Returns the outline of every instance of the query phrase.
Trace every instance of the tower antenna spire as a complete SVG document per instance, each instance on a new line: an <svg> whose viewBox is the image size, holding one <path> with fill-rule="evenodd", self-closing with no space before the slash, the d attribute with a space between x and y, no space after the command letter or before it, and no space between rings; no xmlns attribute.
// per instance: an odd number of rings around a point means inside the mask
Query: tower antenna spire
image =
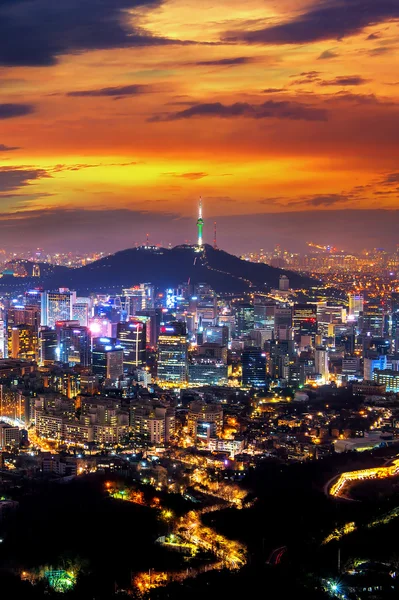
<svg viewBox="0 0 399 600"><path fill-rule="evenodd" d="M202 215L202 198L201 196L199 200L198 213L197 225L198 233L198 242L197 244L200 249L203 245L203 231L204 221Z"/></svg>
<svg viewBox="0 0 399 600"><path fill-rule="evenodd" d="M216 251L217 247L217 224L215 220L214 225L214 234L213 247Z"/></svg>

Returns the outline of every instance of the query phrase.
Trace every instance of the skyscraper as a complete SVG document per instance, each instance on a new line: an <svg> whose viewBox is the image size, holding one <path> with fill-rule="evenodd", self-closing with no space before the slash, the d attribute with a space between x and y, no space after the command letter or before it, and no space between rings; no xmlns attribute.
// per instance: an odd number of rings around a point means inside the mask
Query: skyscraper
<svg viewBox="0 0 399 600"><path fill-rule="evenodd" d="M364 298L362 294L352 293L349 296L349 317L358 320L361 312L363 312L364 304Z"/></svg>
<svg viewBox="0 0 399 600"><path fill-rule="evenodd" d="M96 338L93 340L92 361L92 368L93 374L97 375L102 379L117 379L123 375L123 360L124 356L122 347L118 344L116 338Z"/></svg>
<svg viewBox="0 0 399 600"><path fill-rule="evenodd" d="M378 299L375 299L368 301L364 308L362 318L362 333L367 336L376 337L382 337L383 333L384 319L384 309L382 303Z"/></svg>
<svg viewBox="0 0 399 600"><path fill-rule="evenodd" d="M78 364L85 367L90 365L91 351L90 353L91 339L90 332L87 327L75 325L64 324L57 327L59 339L58 338L59 350L59 359L62 363L66 363L72 366Z"/></svg>
<svg viewBox="0 0 399 600"><path fill-rule="evenodd" d="M17 346L17 335L14 327L25 326L29 327L33 337L37 340L38 330L40 315L40 310L38 306L28 306L14 305L8 309L6 314L7 320L7 348L8 356L11 357L17 358L16 351L18 355L19 350L16 350ZM21 349L25 344L20 339L22 344ZM11 348L14 343L14 349Z"/></svg>
<svg viewBox="0 0 399 600"><path fill-rule="evenodd" d="M163 381L177 383L186 383L188 375L188 348L185 323L180 322L172 322L165 326L162 326L158 340L157 367L158 380Z"/></svg>
<svg viewBox="0 0 399 600"><path fill-rule="evenodd" d="M255 322L254 311L254 306L250 304L240 304L237 309L236 316L236 330L237 336L241 336L248 333L254 329Z"/></svg>
<svg viewBox="0 0 399 600"><path fill-rule="evenodd" d="M256 348L247 348L242 355L242 383L244 387L264 388L266 385L266 355L260 348Z"/></svg>
<svg viewBox="0 0 399 600"><path fill-rule="evenodd" d="M296 338L299 342L301 336L311 336L314 342L314 337L317 333L317 308L315 305L307 304L295 304L293 310L293 327Z"/></svg>
<svg viewBox="0 0 399 600"><path fill-rule="evenodd" d="M12 327L11 331L11 335L9 338L9 357L27 360L36 360L38 352L38 334L36 329L30 325L20 324Z"/></svg>
<svg viewBox="0 0 399 600"><path fill-rule="evenodd" d="M46 327L42 327L39 332L39 360L40 364L45 366L52 364L58 360L57 351L58 345L57 332L50 328Z"/></svg>
<svg viewBox="0 0 399 600"><path fill-rule="evenodd" d="M315 351L315 366L316 374L319 374L325 383L328 379L329 373L329 362L327 349L324 347L317 347Z"/></svg>
<svg viewBox="0 0 399 600"><path fill-rule="evenodd" d="M119 345L123 348L124 356L124 369L127 371L133 367L144 365L146 361L146 324L144 319L140 320L131 318L128 322L118 323L117 328L117 337Z"/></svg>
<svg viewBox="0 0 399 600"><path fill-rule="evenodd" d="M73 305L76 301L76 293L62 288L57 292L50 292L46 291L41 293L41 325L54 328L57 321L67 321L72 320Z"/></svg>

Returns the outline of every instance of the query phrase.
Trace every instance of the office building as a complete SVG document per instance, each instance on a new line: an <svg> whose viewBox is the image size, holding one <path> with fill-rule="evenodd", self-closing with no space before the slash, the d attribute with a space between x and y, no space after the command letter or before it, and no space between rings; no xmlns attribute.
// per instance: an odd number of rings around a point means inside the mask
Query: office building
<svg viewBox="0 0 399 600"><path fill-rule="evenodd" d="M292 309L289 307L279 306L274 308L274 333L276 338L278 339L279 332L281 327L288 328L292 328Z"/></svg>
<svg viewBox="0 0 399 600"><path fill-rule="evenodd" d="M141 283L143 284L129 288L123 289L122 294L122 301L123 307L126 313L126 318L134 317L141 311L149 310L154 308L154 286L148 283Z"/></svg>
<svg viewBox="0 0 399 600"><path fill-rule="evenodd" d="M380 301L376 300L371 300L365 305L361 319L362 331L363 335L370 337L375 337L380 338L383 336L384 324L384 312L383 307Z"/></svg>
<svg viewBox="0 0 399 600"><path fill-rule="evenodd" d="M58 347L58 339L57 332L53 329L48 328L50 327L41 327L39 333L39 359L40 365L45 366L53 364L58 360L58 355L57 351Z"/></svg>
<svg viewBox="0 0 399 600"><path fill-rule="evenodd" d="M316 374L320 375L321 379L325 383L329 380L329 361L328 352L325 347L317 347L315 351L315 368Z"/></svg>
<svg viewBox="0 0 399 600"><path fill-rule="evenodd" d="M97 375L102 380L106 379L115 380L123 376L123 364L124 356L123 349L116 338L94 338L93 342L92 359L92 368L93 374Z"/></svg>
<svg viewBox="0 0 399 600"><path fill-rule="evenodd" d="M119 345L122 347L124 355L124 368L127 373L135 367L145 365L146 361L146 344L147 340L146 325L146 319L141 320L130 318L127 322L119 323L117 325L117 337Z"/></svg>
<svg viewBox="0 0 399 600"><path fill-rule="evenodd" d="M72 320L73 310L73 306L76 302L76 293L65 289L61 289L57 292L52 292L46 291L41 293L41 325L54 328L57 321L67 321Z"/></svg>
<svg viewBox="0 0 399 600"><path fill-rule="evenodd" d="M384 370L376 369L373 373L373 381L377 383L377 385L384 386L387 392L399 393L399 372L385 369Z"/></svg>
<svg viewBox="0 0 399 600"><path fill-rule="evenodd" d="M17 325L12 327L8 341L9 357L24 360L37 360L39 347L38 346L38 336L37 331L34 327L27 325Z"/></svg>
<svg viewBox="0 0 399 600"><path fill-rule="evenodd" d="M210 326L203 329L203 343L209 343L218 344L222 346L227 346L229 341L229 330L227 326Z"/></svg>
<svg viewBox="0 0 399 600"><path fill-rule="evenodd" d="M279 290L282 291L286 292L289 291L289 280L287 276L285 275L281 275L279 279Z"/></svg>
<svg viewBox="0 0 399 600"><path fill-rule="evenodd" d="M266 354L259 348L254 347L245 349L242 354L242 385L245 387L264 388L266 385Z"/></svg>
<svg viewBox="0 0 399 600"><path fill-rule="evenodd" d="M71 366L78 365L85 367L89 366L91 362L91 338L89 329L84 326L71 325L67 323L63 325L57 326L58 339L59 359L60 362L68 364Z"/></svg>
<svg viewBox="0 0 399 600"><path fill-rule="evenodd" d="M186 383L188 376L188 348L185 324L180 322L172 322L167 325L161 326L160 334L158 340L157 363L157 376L160 381L175 383Z"/></svg>
<svg viewBox="0 0 399 600"><path fill-rule="evenodd" d="M237 306L236 315L236 336L240 337L248 333L254 329L255 325L254 305L249 304L241 304Z"/></svg>
<svg viewBox="0 0 399 600"><path fill-rule="evenodd" d="M91 304L89 298L77 298L75 303L73 304L72 311L72 320L77 320L82 327L88 327L89 323L89 319L91 316Z"/></svg>
<svg viewBox="0 0 399 600"><path fill-rule="evenodd" d="M7 337L7 347L6 349L8 357L15 357L15 349L13 354L12 346L14 338L14 348L16 343L15 336L16 334L13 335L13 330L15 327L24 326L28 327L32 334L33 338L37 339L40 317L40 310L38 306L32 305L27 306L15 305L6 310L7 331L6 329Z"/></svg>
<svg viewBox="0 0 399 600"><path fill-rule="evenodd" d="M370 355L364 357L364 381L373 381L373 374L375 370L383 371L387 369L387 355L377 355L373 353L368 354Z"/></svg>
<svg viewBox="0 0 399 600"><path fill-rule="evenodd" d="M295 339L299 341L302 336L310 336L313 341L317 333L317 309L316 305L306 304L295 304L293 308L293 327Z"/></svg>
<svg viewBox="0 0 399 600"><path fill-rule="evenodd" d="M197 357L193 362L189 364L188 370L189 378L189 383L195 385L225 385L228 383L229 367L224 362L220 360L201 358Z"/></svg>
<svg viewBox="0 0 399 600"><path fill-rule="evenodd" d="M348 296L349 302L349 316L351 319L358 320L360 315L364 309L364 297L362 294L352 293Z"/></svg>

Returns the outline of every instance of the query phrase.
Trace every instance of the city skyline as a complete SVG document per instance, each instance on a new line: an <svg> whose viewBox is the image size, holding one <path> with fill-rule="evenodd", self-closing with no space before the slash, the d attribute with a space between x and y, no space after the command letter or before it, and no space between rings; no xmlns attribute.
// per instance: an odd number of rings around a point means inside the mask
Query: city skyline
<svg viewBox="0 0 399 600"><path fill-rule="evenodd" d="M148 232L151 243L164 245L196 242L195 219L200 195L204 203L204 243L213 243L213 221L218 221L218 246L238 254L277 244L301 251L306 241L333 245L351 252L368 247L395 248L397 241L399 176L397 170L398 81L391 69L398 51L397 32L398 5L391 0L306 2L297 0L264 3L259 0L213 2L129 0L70 2L7 0L0 9L0 55L2 96L0 148L1 246L8 248L47 247L49 251L69 249L113 251L144 242Z"/></svg>

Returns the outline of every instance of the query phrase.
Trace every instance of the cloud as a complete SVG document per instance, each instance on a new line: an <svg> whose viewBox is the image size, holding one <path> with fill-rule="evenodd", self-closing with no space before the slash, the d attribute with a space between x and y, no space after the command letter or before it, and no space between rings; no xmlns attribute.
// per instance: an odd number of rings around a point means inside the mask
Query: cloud
<svg viewBox="0 0 399 600"><path fill-rule="evenodd" d="M399 172L394 172L385 176L384 178L381 182L382 184L387 185L398 184L399 182Z"/></svg>
<svg viewBox="0 0 399 600"><path fill-rule="evenodd" d="M196 180L204 178L208 176L208 173L202 172L194 172L180 173L171 172L167 173L163 173L163 175L169 176L177 178L181 178L191 180Z"/></svg>
<svg viewBox="0 0 399 600"><path fill-rule="evenodd" d="M0 192L1 194L16 190L29 185L33 182L40 179L50 177L46 170L29 168L26 169L17 167L0 167Z"/></svg>
<svg viewBox="0 0 399 600"><path fill-rule="evenodd" d="M262 93L278 93L286 91L283 89L285 88L267 88L262 90Z"/></svg>
<svg viewBox="0 0 399 600"><path fill-rule="evenodd" d="M257 61L256 57L236 57L234 58L228 58L211 60L199 61L194 64L201 66L235 66L246 65Z"/></svg>
<svg viewBox="0 0 399 600"><path fill-rule="evenodd" d="M251 31L236 31L228 32L224 39L230 42L243 42L258 44L304 44L323 40L338 39L358 33L366 27L399 17L399 3L395 0L325 0L315 4L307 11L285 22Z"/></svg>
<svg viewBox="0 0 399 600"><path fill-rule="evenodd" d="M317 195L306 198L304 203L309 206L318 207L325 206L325 207L329 206L333 206L340 203L350 201L348 200L352 199L345 195L341 194L326 194L322 195Z"/></svg>
<svg viewBox="0 0 399 600"><path fill-rule="evenodd" d="M354 103L360 105L390 106L396 107L397 105L395 103L388 100L382 100L378 98L375 94L356 94L344 91L339 91L331 96L325 100L328 103Z"/></svg>
<svg viewBox="0 0 399 600"><path fill-rule="evenodd" d="M198 104L185 110L165 115L157 115L149 119L151 122L168 121L172 121L197 117L239 118L242 117L256 119L274 118L281 119L297 120L318 121L326 121L328 114L326 110L314 107L296 102L284 101L277 102L270 100L262 104L256 105L245 103L237 103L230 105L225 105L219 102Z"/></svg>
<svg viewBox="0 0 399 600"><path fill-rule="evenodd" d="M23 116L30 114L34 111L34 106L29 104L4 103L5 104L0 104L0 119L5 119ZM1 45L1 37L0 39L0 47ZM0 28L1 30L1 23Z"/></svg>
<svg viewBox="0 0 399 600"><path fill-rule="evenodd" d="M326 50L319 55L318 60L322 60L335 58L339 56L338 53L337 53L332 50Z"/></svg>
<svg viewBox="0 0 399 600"><path fill-rule="evenodd" d="M156 46L180 42L150 34L136 25L128 11L134 9L158 7L163 0L3 0L0 5L0 65L9 66L44 66L54 64L61 55L85 51L142 46Z"/></svg>
<svg viewBox="0 0 399 600"><path fill-rule="evenodd" d="M369 82L369 80L357 75L352 76L339 76L332 80L321 81L318 85L325 86L355 86L362 85Z"/></svg>
<svg viewBox="0 0 399 600"><path fill-rule="evenodd" d="M4 144L0 144L0 152L5 152L14 151L20 149L20 147L16 146L8 146Z"/></svg>
<svg viewBox="0 0 399 600"><path fill-rule="evenodd" d="M121 97L133 95L139 95L152 92L153 90L152 86L148 85L134 84L130 85L111 87L89 90L72 91L67 93L66 95L72 97Z"/></svg>

